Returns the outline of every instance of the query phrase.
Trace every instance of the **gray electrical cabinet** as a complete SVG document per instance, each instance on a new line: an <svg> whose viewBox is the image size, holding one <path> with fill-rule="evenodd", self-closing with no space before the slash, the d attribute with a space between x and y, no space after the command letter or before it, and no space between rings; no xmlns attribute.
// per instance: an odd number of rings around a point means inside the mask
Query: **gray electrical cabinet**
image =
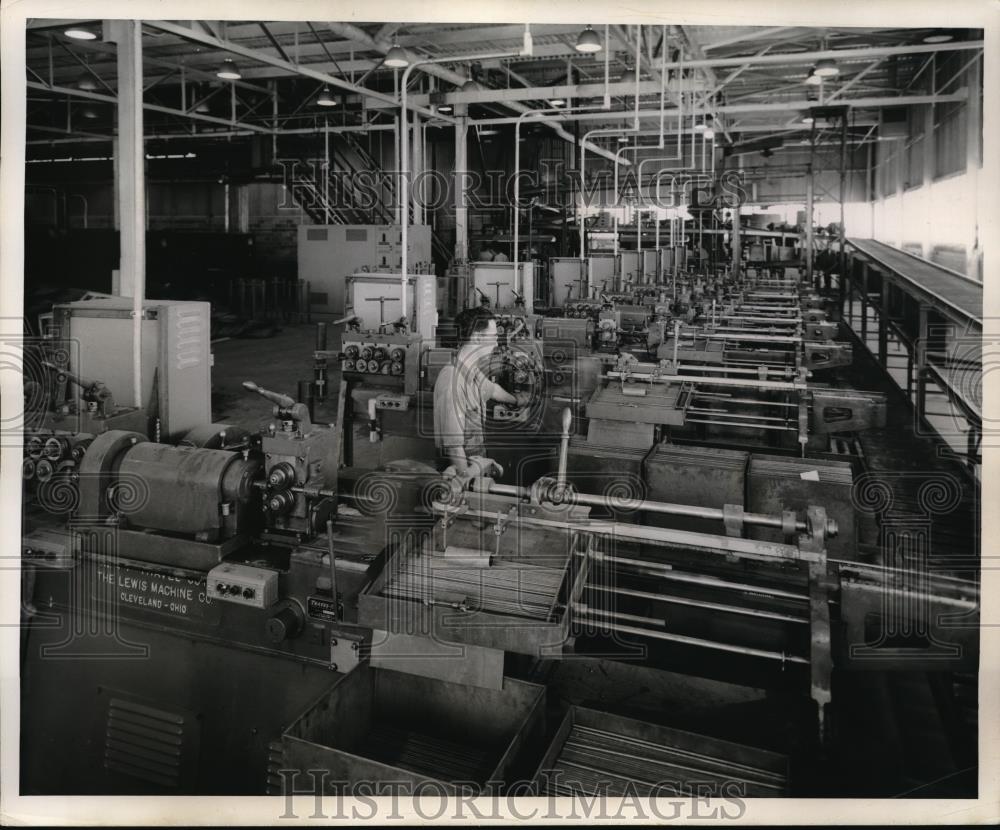
<svg viewBox="0 0 1000 830"><path fill-rule="evenodd" d="M141 406L151 418L159 418L163 441L181 437L194 428L211 422L210 303L147 299L142 303L141 344ZM133 405L133 300L129 297L105 297L57 305L53 310L53 322L60 338L70 344L68 370L84 378L104 382L120 405Z"/></svg>
<svg viewBox="0 0 1000 830"><path fill-rule="evenodd" d="M402 268L402 229L400 225L301 225L298 230L298 277L310 283L309 303L312 311L319 314L343 315L346 305L345 285L348 277L360 271L384 272ZM431 228L426 225L411 225L407 229L408 272L431 271Z"/></svg>

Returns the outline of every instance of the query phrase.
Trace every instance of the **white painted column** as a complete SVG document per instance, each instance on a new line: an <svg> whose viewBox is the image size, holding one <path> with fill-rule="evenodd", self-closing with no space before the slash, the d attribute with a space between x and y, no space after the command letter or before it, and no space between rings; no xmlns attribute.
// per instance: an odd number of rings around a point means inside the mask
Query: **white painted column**
<svg viewBox="0 0 1000 830"><path fill-rule="evenodd" d="M966 244L966 275L978 279L978 263L981 249L979 228L980 206L980 191L979 182L981 170L982 156L980 149L980 138L982 127L982 114L979 90L982 83L981 58L973 63L967 72L967 139L966 148L967 158L966 173L971 201L974 209Z"/></svg>
<svg viewBox="0 0 1000 830"><path fill-rule="evenodd" d="M465 197L465 175L468 169L467 139L468 127L467 117L460 117L455 126L454 195L456 240L454 256L456 260L465 260L469 259L468 240L468 210Z"/></svg>
<svg viewBox="0 0 1000 830"><path fill-rule="evenodd" d="M934 232L935 224L934 220L935 216L934 201L932 197L934 180L936 145L936 139L934 129L934 107L931 103L924 106L924 120L922 144L923 160L922 193L924 212L924 230L921 243L923 257L929 260L933 247L932 237Z"/></svg>
<svg viewBox="0 0 1000 830"><path fill-rule="evenodd" d="M145 243L146 223L145 158L143 135L143 80L141 22L134 20L117 20L110 24L112 36L117 44L118 105L117 175L115 193L120 219L120 294L133 297L133 405L142 407L141 348L142 307L145 293Z"/></svg>

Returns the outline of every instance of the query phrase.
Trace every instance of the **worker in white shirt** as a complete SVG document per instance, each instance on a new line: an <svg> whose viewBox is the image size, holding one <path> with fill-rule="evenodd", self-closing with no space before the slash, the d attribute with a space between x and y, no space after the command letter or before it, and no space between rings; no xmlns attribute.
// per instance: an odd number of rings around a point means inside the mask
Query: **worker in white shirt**
<svg viewBox="0 0 1000 830"><path fill-rule="evenodd" d="M497 251L494 256L493 259L494 262L501 262L506 263L510 261L507 255L501 251Z"/></svg>
<svg viewBox="0 0 1000 830"><path fill-rule="evenodd" d="M444 461L460 474L469 474L470 461L484 461L486 454L484 424L486 408L490 400L515 405L519 403L518 398L490 379L487 374L491 357L497 346L497 330L495 316L487 309L480 307L465 310L456 317L460 346L452 363L442 369L434 385L433 404L435 443Z"/></svg>

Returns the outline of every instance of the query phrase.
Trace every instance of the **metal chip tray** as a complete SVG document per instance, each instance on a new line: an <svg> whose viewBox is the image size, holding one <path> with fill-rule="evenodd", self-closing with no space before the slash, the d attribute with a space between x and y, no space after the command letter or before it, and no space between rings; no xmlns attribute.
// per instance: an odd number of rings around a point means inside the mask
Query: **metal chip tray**
<svg viewBox="0 0 1000 830"><path fill-rule="evenodd" d="M612 797L633 794L640 796L705 795L736 797L782 797L787 791L787 758L780 754L572 705L534 776L539 794L562 796L605 794Z"/></svg>
<svg viewBox="0 0 1000 830"><path fill-rule="evenodd" d="M338 681L293 722L282 736L282 763L287 770L324 770L324 792L350 791L350 787L369 781L377 794L379 782L406 791L415 784L432 780L451 792L466 788L479 792L492 782L501 782L521 774L522 751L541 739L544 733L545 687L505 677L502 690L483 689L361 665Z"/></svg>
<svg viewBox="0 0 1000 830"><path fill-rule="evenodd" d="M477 528L472 522L460 520L447 530L448 543L439 551L440 531L418 543L402 545L388 558L385 567L359 597L359 624L375 629L538 656L558 655L567 639L572 603L579 598L585 585L589 563L587 552L590 538L580 534L511 525L498 536L492 523Z"/></svg>

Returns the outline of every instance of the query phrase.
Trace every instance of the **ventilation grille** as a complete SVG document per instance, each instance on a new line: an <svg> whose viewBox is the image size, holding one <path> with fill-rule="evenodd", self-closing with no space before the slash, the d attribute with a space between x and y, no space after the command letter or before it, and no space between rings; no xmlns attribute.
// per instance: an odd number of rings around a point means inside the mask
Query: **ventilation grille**
<svg viewBox="0 0 1000 830"><path fill-rule="evenodd" d="M178 788L190 781L197 752L199 726L197 722L190 714L160 709L120 698L111 698L108 705L105 742L105 765L107 769L169 788Z"/></svg>
<svg viewBox="0 0 1000 830"><path fill-rule="evenodd" d="M368 233L366 229L352 228L347 228L345 231L345 240L348 242L367 242L368 238Z"/></svg>
<svg viewBox="0 0 1000 830"><path fill-rule="evenodd" d="M328 230L324 228L307 228L306 233L306 237L307 241L328 241Z"/></svg>
<svg viewBox="0 0 1000 830"><path fill-rule="evenodd" d="M284 794L283 781L280 770L287 768L284 762L283 744L281 740L269 742L268 749L266 789L266 794L272 796L279 796Z"/></svg>
<svg viewBox="0 0 1000 830"><path fill-rule="evenodd" d="M204 344L205 332L201 312L197 310L183 310L178 313L176 321L176 337L175 356L177 363L177 369L182 370L197 367L202 363L202 354L205 349Z"/></svg>

